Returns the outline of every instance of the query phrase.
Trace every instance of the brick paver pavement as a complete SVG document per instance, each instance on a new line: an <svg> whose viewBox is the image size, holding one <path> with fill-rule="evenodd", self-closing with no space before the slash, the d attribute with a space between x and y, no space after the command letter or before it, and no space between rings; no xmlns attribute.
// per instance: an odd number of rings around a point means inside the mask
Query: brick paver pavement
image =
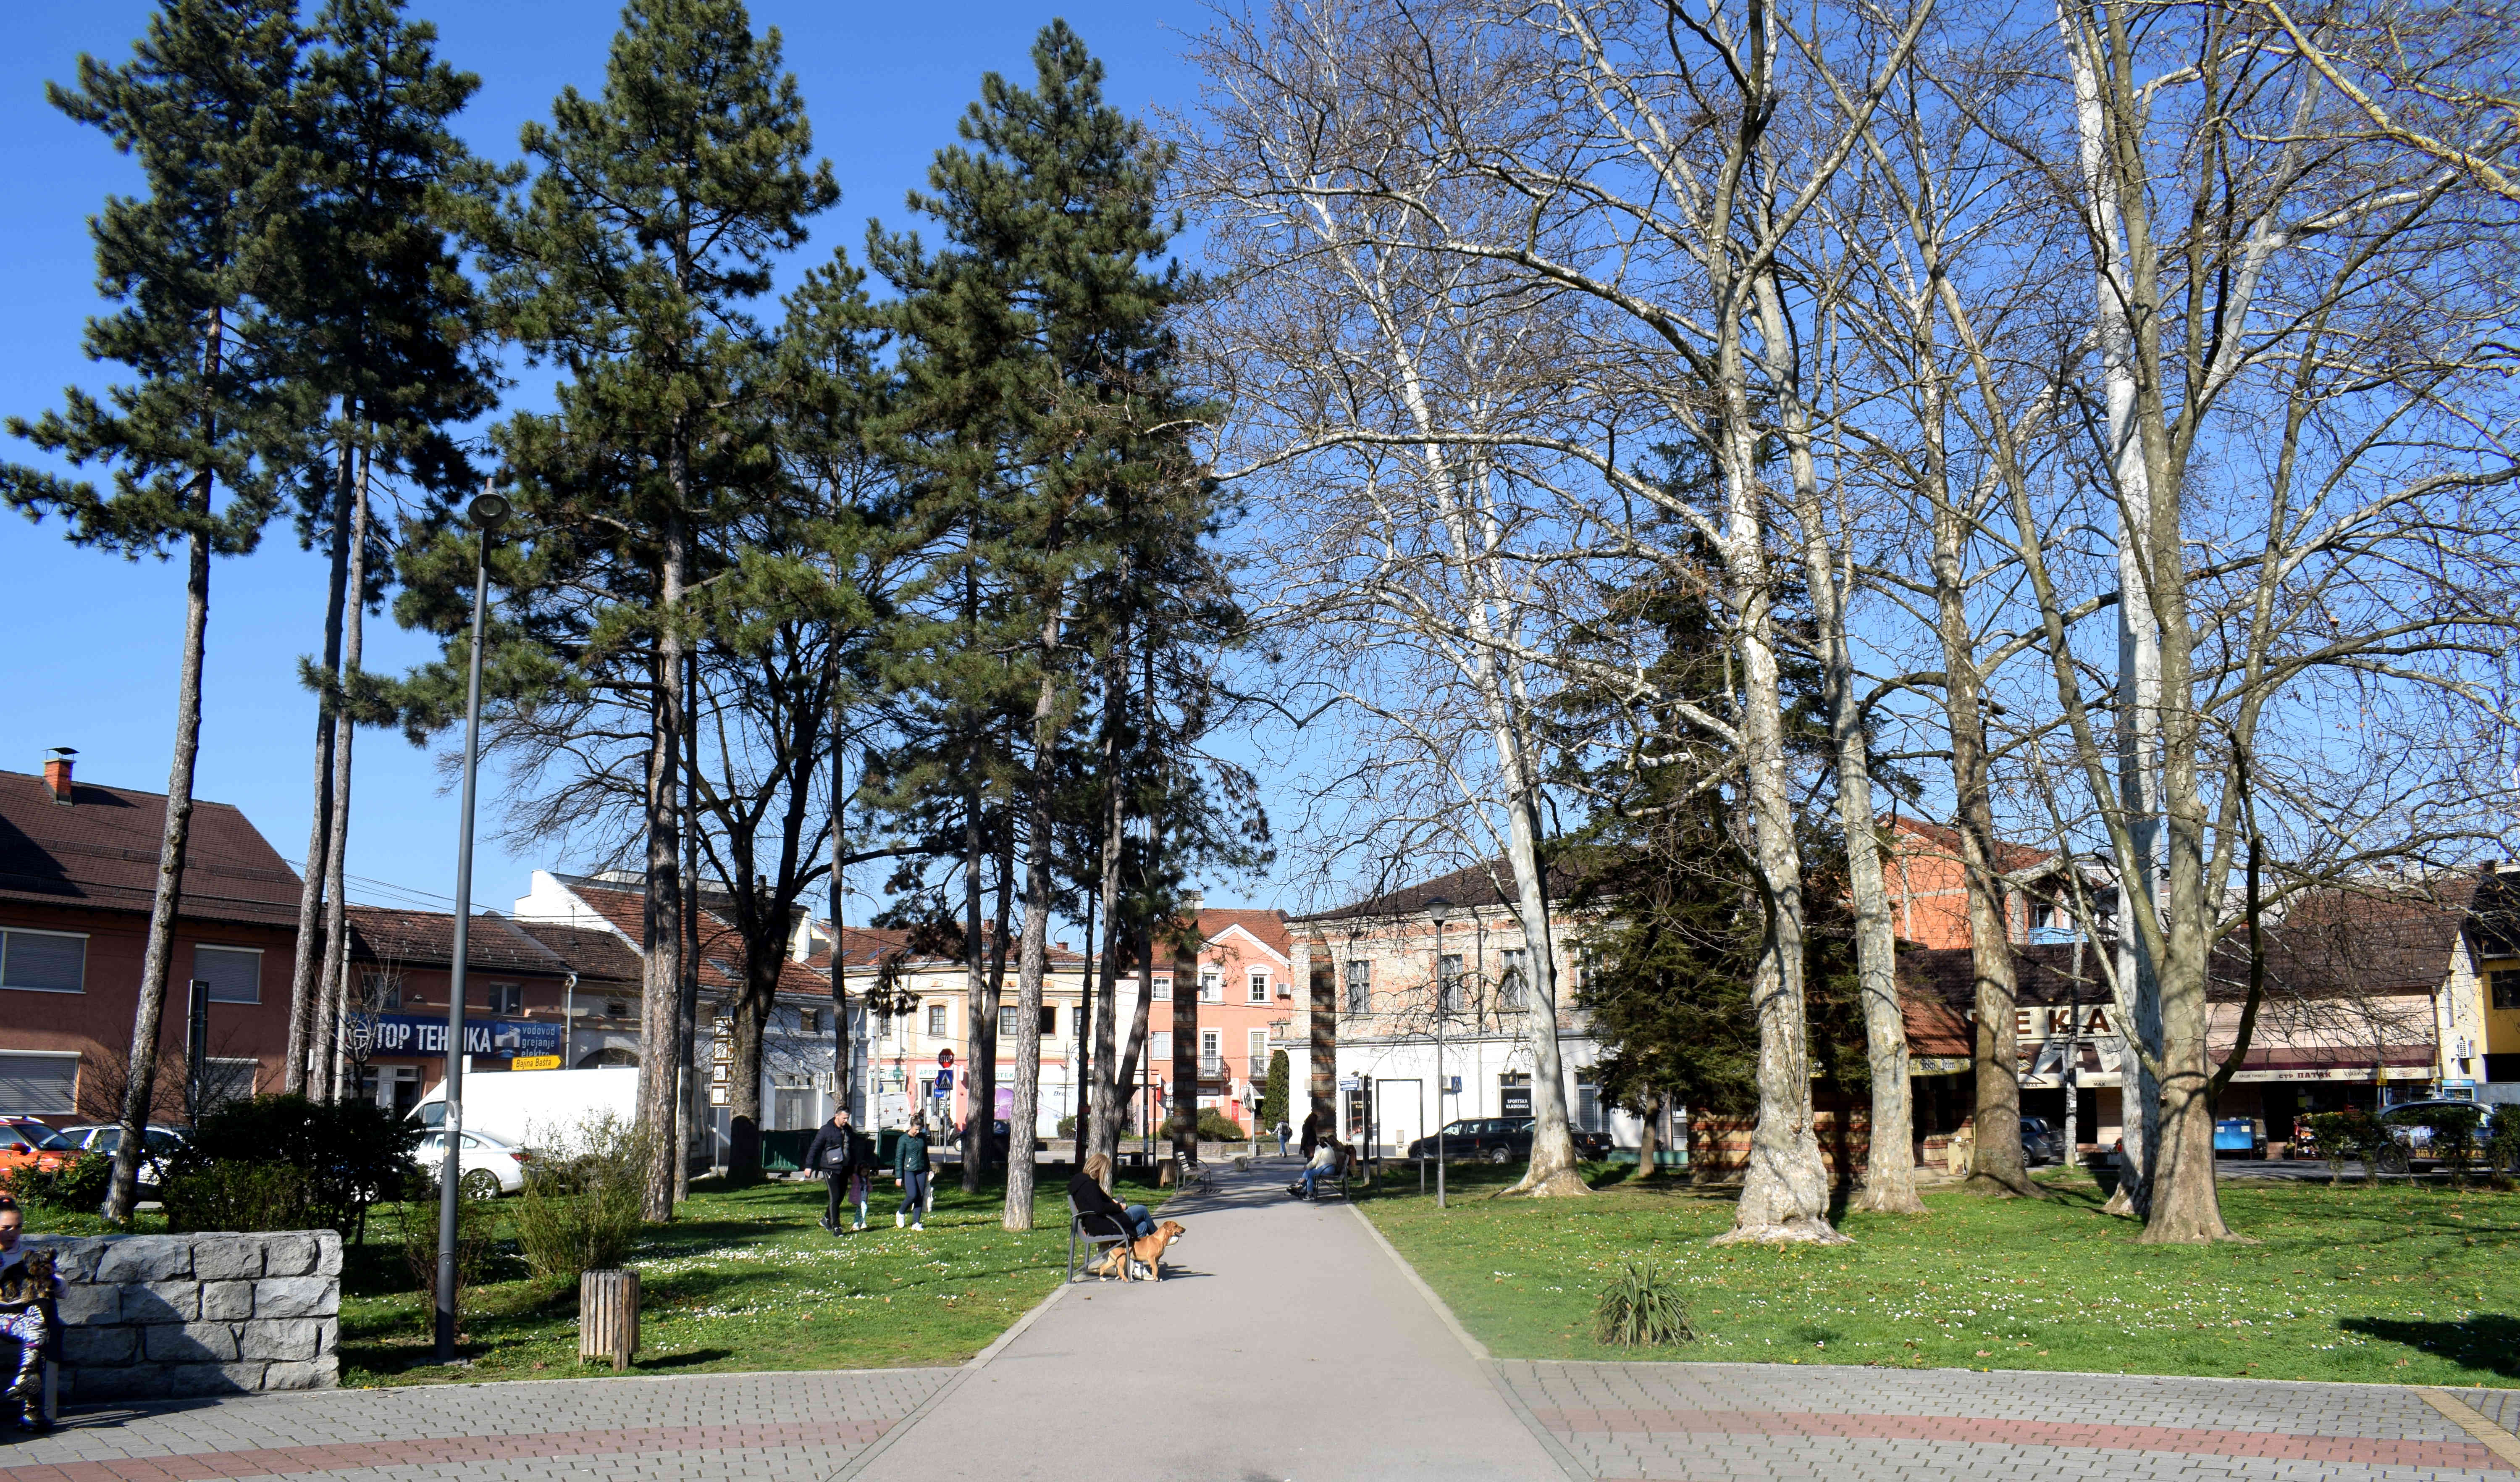
<svg viewBox="0 0 2520 1482"><path fill-rule="evenodd" d="M1563 1364L1490 1360L1352 1210L1289 1204L1276 1193L1277 1168L1170 1206L1193 1231L1162 1285L1073 1287L980 1360L962 1369L621 1377L273 1395L76 1412L57 1433L0 1445L0 1482L197 1482L274 1478L349 1482L931 1482L938 1478L1331 1482L2060 1482L2519 1481L2520 1391L1778 1365Z"/></svg>
<svg viewBox="0 0 2520 1482"><path fill-rule="evenodd" d="M762 1373L518 1382L286 1394L74 1413L51 1435L22 1439L0 1453L0 1482L201 1482L204 1479L320 1475L347 1482L523 1482L527 1479L620 1477L694 1482L754 1477L832 1477L952 1378L953 1369L841 1372Z"/></svg>
<svg viewBox="0 0 2520 1482"><path fill-rule="evenodd" d="M1745 1365L1507 1363L1497 1364L1499 1377L1585 1478L1701 1482L1737 1478L1811 1478L1849 1482L1920 1482L1927 1478L2212 1478L2408 1482L2423 1478L2509 1478L2513 1465L2413 1390L2393 1387L2104 1375ZM2468 1401L2502 1392L2458 1391Z"/></svg>

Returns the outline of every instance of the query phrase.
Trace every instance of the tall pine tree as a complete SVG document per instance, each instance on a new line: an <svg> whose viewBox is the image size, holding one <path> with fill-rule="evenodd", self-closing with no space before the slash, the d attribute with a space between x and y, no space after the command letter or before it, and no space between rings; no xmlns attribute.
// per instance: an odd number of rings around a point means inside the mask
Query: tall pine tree
<svg viewBox="0 0 2520 1482"><path fill-rule="evenodd" d="M699 530L731 523L761 484L758 425L747 406L768 393L767 336L748 306L769 289L771 262L806 240L806 220L838 200L828 164L813 158L810 124L775 29L757 37L737 0L630 0L597 98L567 90L554 104L552 123L527 125L521 143L536 172L522 200L480 225L501 327L535 356L563 369L557 415L519 415L498 429L530 547L506 558L516 694L527 704L542 686L602 691L644 717L646 738L640 816L646 881L639 1122L653 1148L643 1207L650 1220L671 1217L679 1136L676 1023L683 974L685 895L679 800L686 715L682 680L697 629L687 599L702 553ZM470 544L451 530L426 561L439 595L415 606L414 615L458 632L461 603L446 601Z"/></svg>
<svg viewBox="0 0 2520 1482"><path fill-rule="evenodd" d="M300 539L327 544L331 564L321 662L301 665L319 696L311 824L292 981L288 1088L333 1095L346 946L342 892L354 727L358 714L361 615L383 570L371 502L373 478L397 473L439 492L469 486L475 476L447 429L490 409L494 385L476 296L451 241L450 224L467 206L477 209L497 181L449 127L480 82L437 60L433 25L405 20L400 0L329 0L320 11L292 116L304 164L303 193L280 228L286 262L274 310L290 337L298 377L330 405L329 464L314 465L300 491Z"/></svg>
<svg viewBox="0 0 2520 1482"><path fill-rule="evenodd" d="M870 259L903 292L894 323L904 337L901 407L892 423L900 455L932 483L934 497L968 515L971 552L1004 584L1005 623L1024 646L1007 677L1023 697L1025 741L1014 818L1023 864L1012 1107L1004 1225L1030 1229L1039 1110L1040 1015L1054 896L1059 751L1082 699L1089 650L1074 631L1082 584L1121 560L1113 511L1131 498L1152 503L1156 484L1180 474L1180 448L1198 413L1172 382L1165 318L1184 289L1177 270L1154 270L1171 234L1156 205L1164 157L1136 124L1102 100L1102 68L1064 22L1053 22L1034 44L1035 86L1027 91L992 73L960 127L966 146L941 150L912 206L937 221L947 245L931 253L913 236L871 235Z"/></svg>
<svg viewBox="0 0 2520 1482"><path fill-rule="evenodd" d="M48 98L71 118L98 128L141 166L148 195L111 198L92 223L102 294L122 307L88 321L83 347L90 359L124 364L137 378L98 398L71 387L63 410L7 424L11 431L79 468L95 462L112 469L112 493L58 473L14 465L0 470L0 498L30 516L65 515L71 540L138 559L181 542L186 554L186 607L174 741L158 876L126 1074L122 1133L105 1212L125 1221L133 1208L142 1127L151 1113L192 813L211 559L252 552L299 463L312 409L291 370L269 304L277 284L273 227L293 205L301 162L291 146L290 108L303 38L287 0L166 0L121 67L81 56L77 87L48 86Z"/></svg>

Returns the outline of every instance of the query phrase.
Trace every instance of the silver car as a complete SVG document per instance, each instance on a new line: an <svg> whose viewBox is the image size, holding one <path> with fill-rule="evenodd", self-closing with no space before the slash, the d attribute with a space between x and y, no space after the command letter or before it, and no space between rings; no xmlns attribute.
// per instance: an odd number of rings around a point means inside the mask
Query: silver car
<svg viewBox="0 0 2520 1482"><path fill-rule="evenodd" d="M181 1129L151 1123L146 1127L143 1142L144 1155L138 1170L138 1184L144 1197L154 1197L163 1179L163 1160L181 1149L188 1140ZM83 1150L111 1156L118 1149L121 1128L116 1124L83 1124L63 1129L60 1135Z"/></svg>

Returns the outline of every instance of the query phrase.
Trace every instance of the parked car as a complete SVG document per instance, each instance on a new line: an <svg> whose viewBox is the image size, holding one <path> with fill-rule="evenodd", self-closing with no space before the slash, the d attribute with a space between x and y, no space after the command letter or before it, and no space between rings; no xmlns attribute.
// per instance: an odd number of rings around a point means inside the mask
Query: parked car
<svg viewBox="0 0 2520 1482"><path fill-rule="evenodd" d="M2043 1163L2063 1163L2068 1159L2061 1133L2042 1117L2019 1117L2019 1132L2025 1166L2036 1166Z"/></svg>
<svg viewBox="0 0 2520 1482"><path fill-rule="evenodd" d="M146 1126L143 1142L144 1155L138 1170L138 1184L143 1197L154 1197L163 1179L163 1161L181 1148L187 1140L181 1129L156 1124ZM83 1124L62 1129L60 1136L81 1150L111 1156L118 1149L121 1128L113 1124Z"/></svg>
<svg viewBox="0 0 2520 1482"><path fill-rule="evenodd" d="M1479 1159L1499 1165L1529 1158L1536 1123L1535 1117L1462 1119L1447 1124L1441 1133L1445 1157ZM1579 1157L1590 1159L1605 1158L1613 1147L1608 1135L1577 1129L1571 1131ZM1436 1156L1437 1138L1427 1137L1411 1142L1406 1155L1412 1158Z"/></svg>
<svg viewBox="0 0 2520 1482"><path fill-rule="evenodd" d="M463 1131L458 1154L459 1190L468 1197L488 1198L521 1190L525 1165L530 1153L485 1132ZM424 1173L433 1174L443 1166L447 1133L433 1130L421 1135L413 1154Z"/></svg>
<svg viewBox="0 0 2520 1482"><path fill-rule="evenodd" d="M32 1167L44 1171L58 1170L72 1159L80 1149L45 1124L26 1117L0 1117L0 1170Z"/></svg>

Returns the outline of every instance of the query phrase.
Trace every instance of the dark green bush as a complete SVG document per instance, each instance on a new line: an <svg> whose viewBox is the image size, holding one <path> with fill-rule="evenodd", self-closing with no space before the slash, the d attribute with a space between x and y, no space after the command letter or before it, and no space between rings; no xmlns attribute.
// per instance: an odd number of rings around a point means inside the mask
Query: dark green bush
<svg viewBox="0 0 2520 1482"><path fill-rule="evenodd" d="M2330 1168L2332 1185L2340 1179L2343 1165L2350 1158L2362 1158L2365 1166L2367 1183L2378 1183L2377 1149L2389 1135L2375 1118L2359 1108L2348 1108L2342 1111L2315 1113L2307 1119L2318 1152Z"/></svg>
<svg viewBox="0 0 2520 1482"><path fill-rule="evenodd" d="M308 1214L306 1178L288 1163L221 1161L170 1170L159 1191L169 1232L214 1231L248 1232L306 1228Z"/></svg>
<svg viewBox="0 0 2520 1482"><path fill-rule="evenodd" d="M2464 1187L2479 1150L2477 1133L2486 1116L2481 1107L2471 1104L2433 1107L2424 1113L2421 1123L2431 1131L2429 1153L2441 1162L2455 1187Z"/></svg>
<svg viewBox="0 0 2520 1482"><path fill-rule="evenodd" d="M297 1175L304 1202L295 1227L321 1223L350 1235L369 1205L399 1190L416 1170L411 1155L422 1129L375 1103L356 1100L327 1105L297 1095L265 1095L223 1104L200 1118L187 1145L167 1158L168 1183L222 1163L286 1166Z"/></svg>
<svg viewBox="0 0 2520 1482"><path fill-rule="evenodd" d="M1601 1344L1622 1346L1659 1346L1693 1341L1695 1336L1688 1319L1679 1282L1675 1276L1646 1264L1624 1262L1596 1302L1596 1335Z"/></svg>

